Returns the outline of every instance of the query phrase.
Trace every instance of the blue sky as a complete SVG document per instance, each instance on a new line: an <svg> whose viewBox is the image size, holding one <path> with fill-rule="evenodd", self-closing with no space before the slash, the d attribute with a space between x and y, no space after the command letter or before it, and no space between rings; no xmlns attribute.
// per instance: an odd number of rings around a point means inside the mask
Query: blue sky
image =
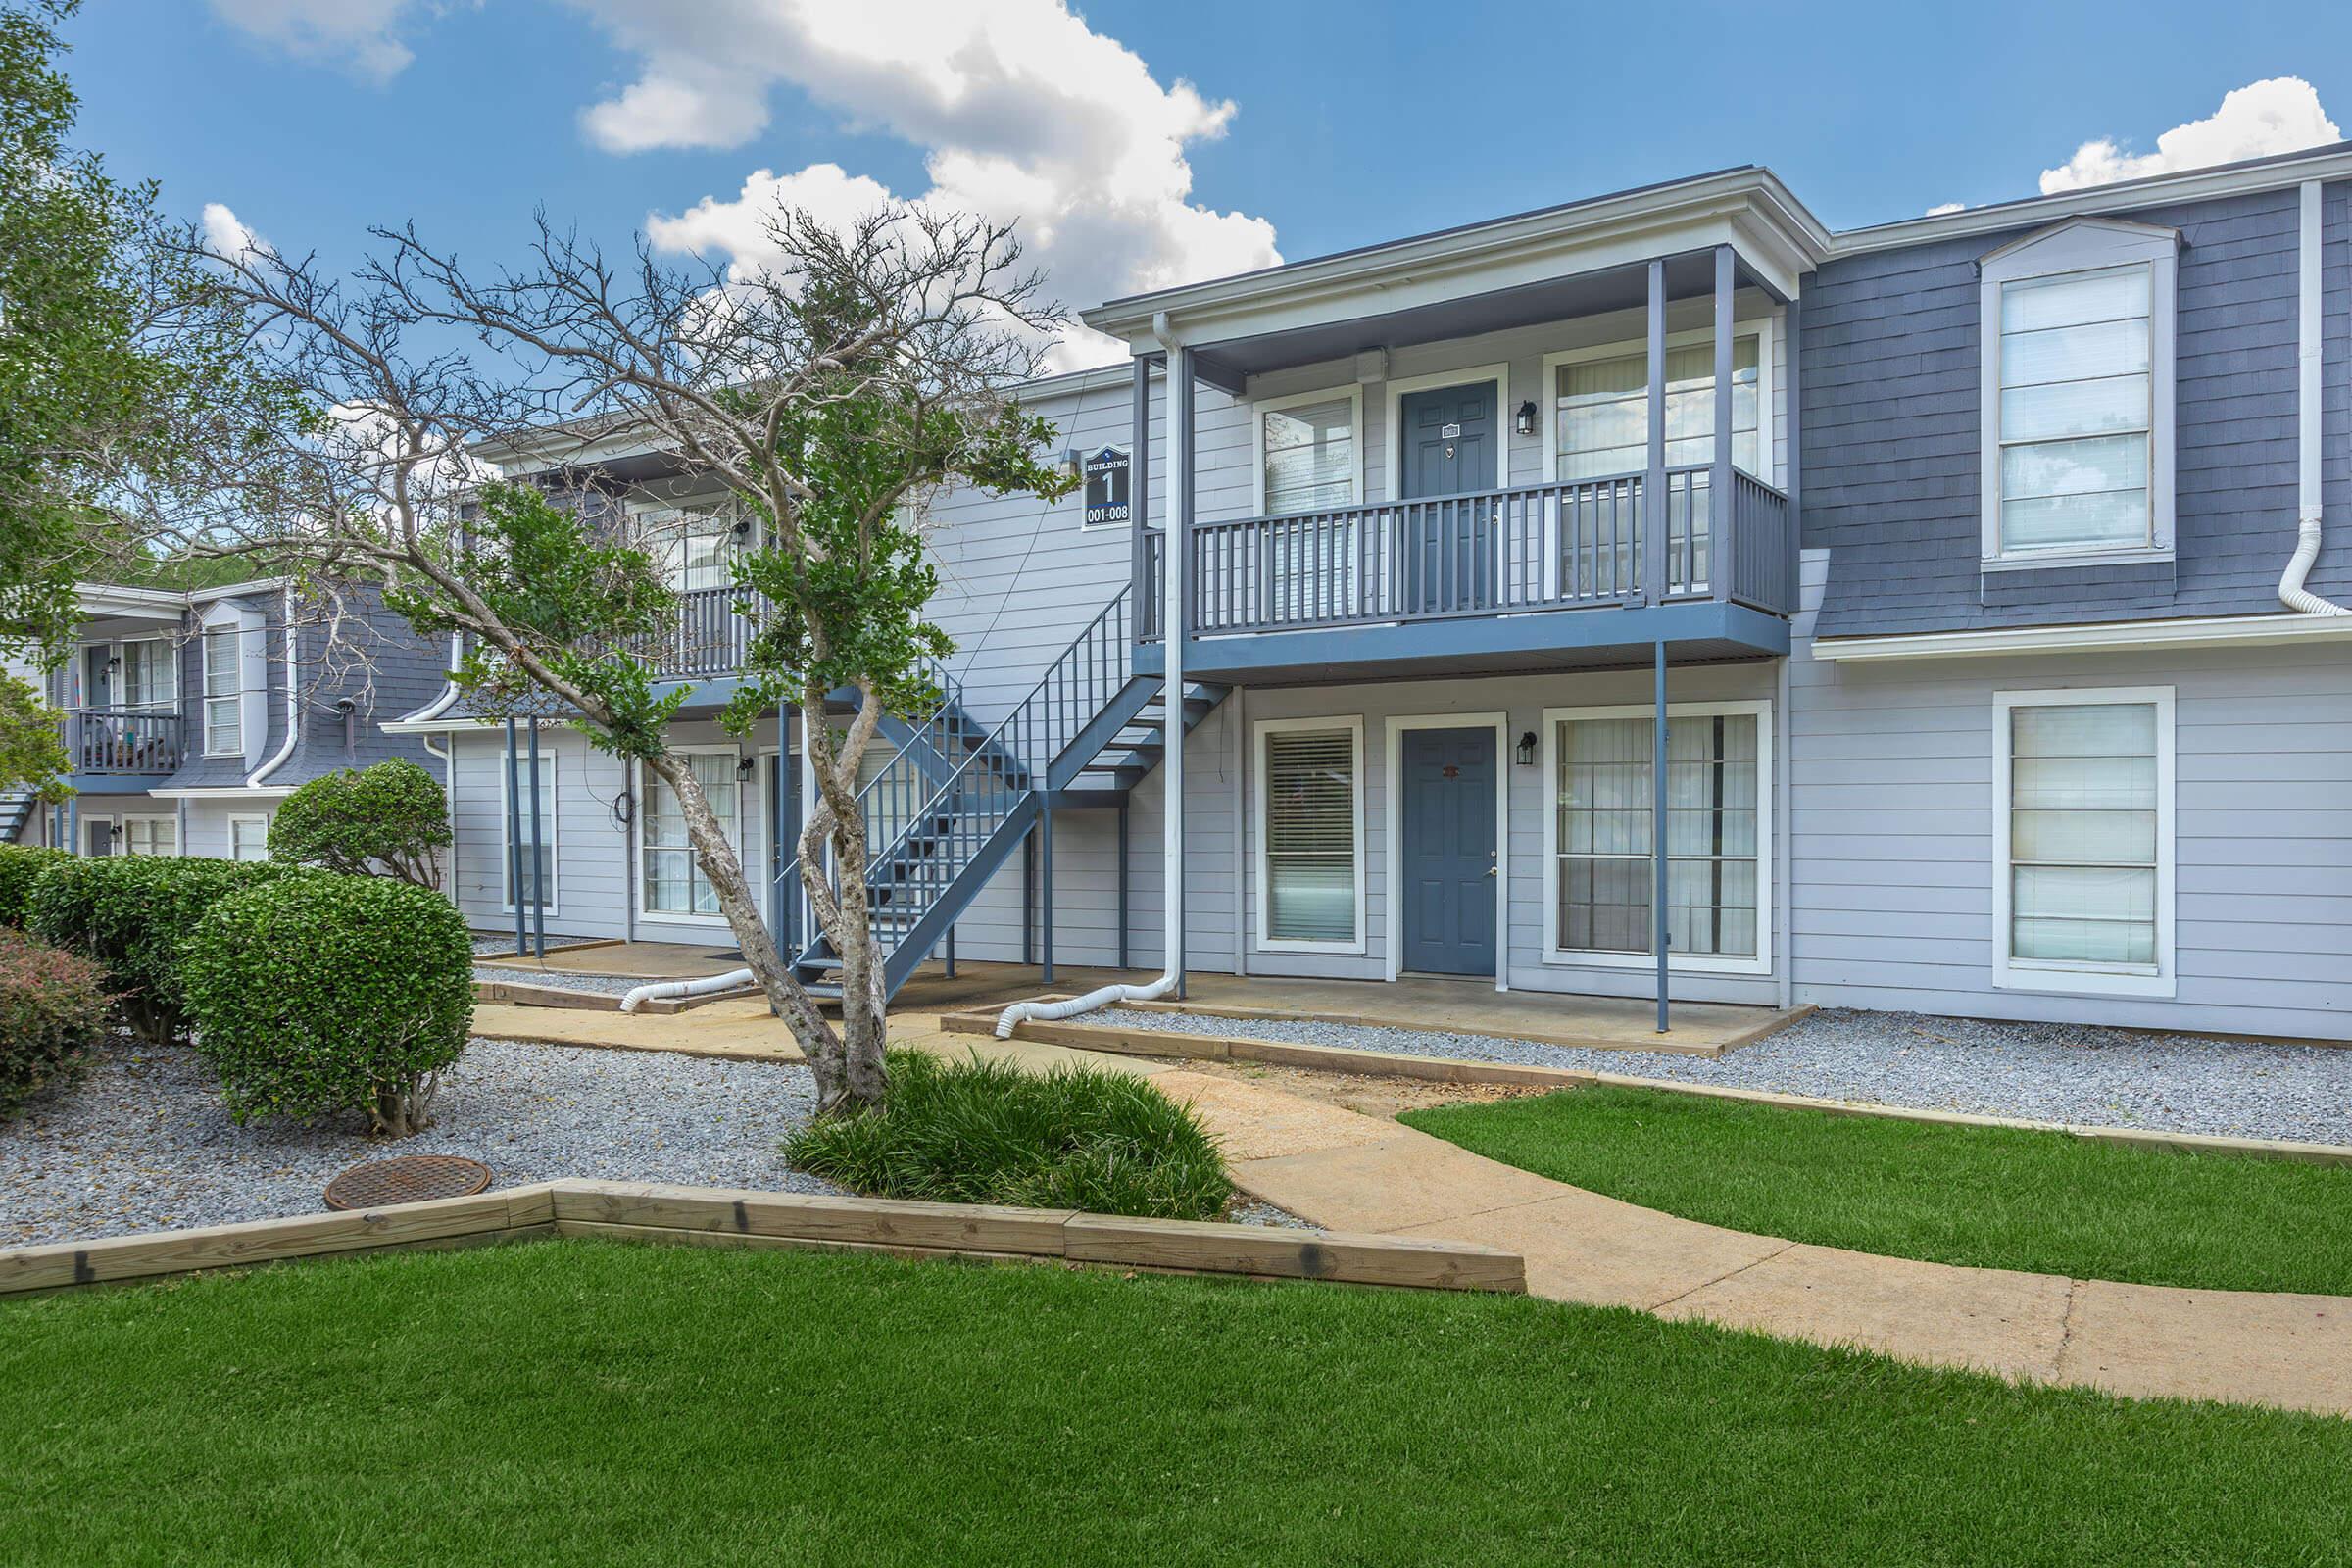
<svg viewBox="0 0 2352 1568"><path fill-rule="evenodd" d="M1768 163L1834 227L2031 194L2086 142L2113 141L2081 165L2085 179L2323 140L2328 123L2352 124L2352 6L2143 4L2121 28L2112 5L1808 6L1448 4L1441 7L1226 0L1094 4L1073 18L1051 0L95 0L69 30L84 112L80 137L125 174L160 178L169 204L191 217L215 202L279 246L349 262L369 223L415 220L429 237L486 264L515 253L534 206L616 244L655 219L657 237L757 265L756 213L779 197L827 211L929 192L1024 218L1070 302L1336 249L1736 163ZM2263 81L2212 126L2227 93Z"/></svg>

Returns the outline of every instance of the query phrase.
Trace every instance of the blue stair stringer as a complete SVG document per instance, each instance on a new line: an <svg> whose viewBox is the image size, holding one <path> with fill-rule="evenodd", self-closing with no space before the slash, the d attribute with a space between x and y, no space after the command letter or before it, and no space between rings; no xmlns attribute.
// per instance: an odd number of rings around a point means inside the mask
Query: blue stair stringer
<svg viewBox="0 0 2352 1568"><path fill-rule="evenodd" d="M867 882L871 925L883 949L886 993L895 996L1038 823L1050 795L1055 808L1118 806L1165 755L1164 719L1155 702L1162 681L1134 671L1130 589L1121 589L1002 722L988 728L969 714L954 680L937 676L944 700L935 713L918 723L886 718L882 732L899 750L858 794L871 852ZM837 995L838 955L820 933L796 956L795 973L817 996ZM1194 684L1188 687L1182 714L1187 733L1222 702L1225 688Z"/></svg>
<svg viewBox="0 0 2352 1568"><path fill-rule="evenodd" d="M20 840L36 808L36 803L30 791L19 788L0 792L0 843L15 843Z"/></svg>

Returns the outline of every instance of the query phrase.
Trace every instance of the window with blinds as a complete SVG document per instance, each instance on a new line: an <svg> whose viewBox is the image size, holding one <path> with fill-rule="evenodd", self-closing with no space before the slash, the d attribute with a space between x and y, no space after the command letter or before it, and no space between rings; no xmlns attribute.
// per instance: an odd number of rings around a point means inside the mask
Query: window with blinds
<svg viewBox="0 0 2352 1568"><path fill-rule="evenodd" d="M713 890L695 861L682 808L674 791L650 770L645 776L645 814L643 820L645 906L649 912L716 917L721 912ZM728 839L739 844L737 756L732 752L684 754L686 760Z"/></svg>
<svg viewBox="0 0 2352 1568"><path fill-rule="evenodd" d="M2151 540L2152 397L2151 270L2146 265L2004 282L1999 301L1998 485L1999 544L2002 553L2145 547Z"/></svg>
<svg viewBox="0 0 2352 1568"><path fill-rule="evenodd" d="M1263 451L1265 511L1268 515L1345 508L1355 504L1355 399L1344 396L1260 413Z"/></svg>
<svg viewBox="0 0 2352 1568"><path fill-rule="evenodd" d="M205 749L208 756L234 755L243 753L240 654L241 632L236 626L207 628L202 639Z"/></svg>
<svg viewBox="0 0 2352 1568"><path fill-rule="evenodd" d="M1556 394L1558 473L1563 481L1606 477L1642 472L1647 464L1647 355L1642 350L1631 354L1571 362L1557 367ZM1669 466L1703 465L1713 461L1715 396L1712 343L1700 342L1668 348L1666 359L1666 462ZM1760 334L1736 335L1733 347L1733 462L1745 472L1761 475L1761 374Z"/></svg>
<svg viewBox="0 0 2352 1568"><path fill-rule="evenodd" d="M2008 871L2010 894L2009 956L2027 962L2155 968L2159 961L2160 822L2161 784L2158 708L2154 703L2016 706L2010 709Z"/></svg>
<svg viewBox="0 0 2352 1568"><path fill-rule="evenodd" d="M135 712L168 712L177 705L177 651L165 639L141 639L122 644L122 706Z"/></svg>
<svg viewBox="0 0 2352 1568"><path fill-rule="evenodd" d="M1361 731L1348 727L1268 730L1262 736L1261 814L1263 940L1287 944L1356 944L1360 938L1357 874Z"/></svg>
<svg viewBox="0 0 2352 1568"><path fill-rule="evenodd" d="M1556 728L1555 946L1562 953L1650 954L1654 952L1652 831L1653 720L1629 716L1561 720ZM1761 815L1758 717L1750 711L1677 715L1668 725L1668 929L1670 953L1703 956L1753 958L1760 956Z"/></svg>

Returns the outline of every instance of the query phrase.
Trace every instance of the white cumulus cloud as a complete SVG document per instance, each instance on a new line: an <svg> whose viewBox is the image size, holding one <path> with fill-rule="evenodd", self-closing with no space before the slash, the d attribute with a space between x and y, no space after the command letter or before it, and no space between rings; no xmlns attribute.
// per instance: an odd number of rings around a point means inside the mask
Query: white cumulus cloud
<svg viewBox="0 0 2352 1568"><path fill-rule="evenodd" d="M207 202L202 211L201 223L205 240L216 254L235 259L248 250L268 251L268 243L226 205L219 202Z"/></svg>
<svg viewBox="0 0 2352 1568"><path fill-rule="evenodd" d="M2065 165L2041 172L2040 191L2048 194L2322 146L2343 139L2338 126L2328 117L2312 84L2300 77L2282 76L2257 81L2227 93L2214 115L2177 126L2160 134L2153 153L2133 154L2113 138L2103 137L2082 143Z"/></svg>
<svg viewBox="0 0 2352 1568"><path fill-rule="evenodd" d="M301 58L338 63L380 84L399 74L414 59L414 53L397 34L413 0L211 0L214 12L225 22L253 37Z"/></svg>
<svg viewBox="0 0 2352 1568"><path fill-rule="evenodd" d="M1133 51L1093 29L1058 0L910 0L887 7L804 0L706 0L687 8L653 0L572 0L638 62L635 79L583 112L584 134L608 152L744 146L767 126L770 92L792 87L838 114L849 129L889 134L924 151L928 189L900 192L827 162L781 173L760 168L733 194L710 194L683 213L650 219L649 233L662 247L725 256L737 268L762 264L765 224L781 201L841 221L896 197L1017 221L1030 260L1050 271L1052 292L1073 305L1271 265L1280 260L1269 220L1194 202L1188 145L1223 136L1237 110L1230 101L1210 101L1187 81L1161 82ZM1106 340L1072 326L1057 361L1066 367L1110 360L1119 351Z"/></svg>

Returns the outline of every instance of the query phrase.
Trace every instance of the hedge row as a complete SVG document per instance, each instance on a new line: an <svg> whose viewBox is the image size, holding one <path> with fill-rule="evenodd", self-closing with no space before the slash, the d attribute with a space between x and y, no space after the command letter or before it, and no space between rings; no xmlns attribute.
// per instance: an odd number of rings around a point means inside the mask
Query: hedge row
<svg viewBox="0 0 2352 1568"><path fill-rule="evenodd" d="M103 982L126 1024L152 1044L190 1043L220 1075L226 1103L235 1119L364 1111L373 1131L401 1137L425 1125L435 1075L462 1054L471 1023L471 940L465 920L448 901L430 890L383 878L201 858L81 858L10 848L0 856L0 918L17 897L24 925ZM11 1022L0 998L0 1031ZM51 1050L27 1045L28 1058Z"/></svg>
<svg viewBox="0 0 2352 1568"><path fill-rule="evenodd" d="M34 1091L77 1078L104 1038L109 1003L103 970L88 959L42 945L15 930L0 930L0 1119L15 1115Z"/></svg>

